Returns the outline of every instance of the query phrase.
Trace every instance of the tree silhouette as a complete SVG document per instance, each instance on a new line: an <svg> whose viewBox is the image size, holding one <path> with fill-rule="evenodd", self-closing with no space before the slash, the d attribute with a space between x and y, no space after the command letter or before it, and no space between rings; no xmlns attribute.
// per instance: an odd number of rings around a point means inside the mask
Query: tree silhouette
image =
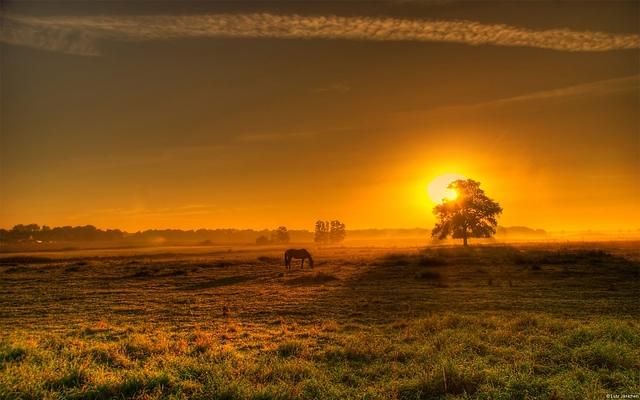
<svg viewBox="0 0 640 400"><path fill-rule="evenodd" d="M334 220L330 222L329 239L330 243L340 243L345 240L346 234L346 225L338 220Z"/></svg>
<svg viewBox="0 0 640 400"><path fill-rule="evenodd" d="M468 246L468 238L472 237L483 238L491 237L496 231L497 222L496 217L503 211L499 204L485 195L484 191L480 187L480 183L471 179L457 180L448 185L448 189L456 190L457 196L454 200L445 199L442 203L433 208L433 212L439 220L432 231L432 236L442 240L449 236L458 239L463 239L464 246Z"/></svg>
<svg viewBox="0 0 640 400"><path fill-rule="evenodd" d="M314 242L321 244L325 244L329 242L329 238L330 226L329 222L327 221L318 220L315 225Z"/></svg>
<svg viewBox="0 0 640 400"><path fill-rule="evenodd" d="M320 244L339 243L345 240L346 234L346 225L338 220L326 221L318 220L315 225L314 241Z"/></svg>
<svg viewBox="0 0 640 400"><path fill-rule="evenodd" d="M279 243L289 243L290 239L289 233L286 227L284 226L279 226L272 234L272 242Z"/></svg>

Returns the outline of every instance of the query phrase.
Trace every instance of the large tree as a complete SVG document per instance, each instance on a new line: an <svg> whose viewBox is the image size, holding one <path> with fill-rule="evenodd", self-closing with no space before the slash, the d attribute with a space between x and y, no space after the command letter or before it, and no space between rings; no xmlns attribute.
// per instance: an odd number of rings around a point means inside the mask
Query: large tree
<svg viewBox="0 0 640 400"><path fill-rule="evenodd" d="M480 187L480 183L471 179L457 180L448 185L448 189L454 190L457 195L455 199L444 199L442 203L433 208L433 213L437 216L438 221L432 231L432 236L440 239L444 239L449 236L458 239L463 239L464 246L468 246L468 238L474 237L479 238L487 238L495 234L497 225L497 216L503 211L499 204L485 195L484 191Z"/></svg>

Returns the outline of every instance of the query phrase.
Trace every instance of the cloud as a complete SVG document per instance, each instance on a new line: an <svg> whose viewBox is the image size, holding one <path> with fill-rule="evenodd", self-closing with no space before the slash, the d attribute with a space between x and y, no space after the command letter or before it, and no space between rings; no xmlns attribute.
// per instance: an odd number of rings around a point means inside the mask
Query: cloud
<svg viewBox="0 0 640 400"><path fill-rule="evenodd" d="M640 75L634 75L625 77L610 79L592 82L550 90L539 91L527 94L475 104L471 106L465 106L468 108L475 108L492 107L541 100L545 100L561 98L604 95L627 91L631 91L640 89Z"/></svg>
<svg viewBox="0 0 640 400"><path fill-rule="evenodd" d="M206 37L248 38L313 39L380 41L412 41L462 43L470 45L487 45L541 48L562 51L608 51L640 48L640 34L618 34L590 31L575 31L567 29L534 30L499 24L486 24L461 20L447 21L410 19L330 16L277 15L265 13L225 14L170 16L61 16L42 17L13 15L5 15L1 41L10 44L83 55L94 55L99 53L98 47L101 40L140 41Z"/></svg>
<svg viewBox="0 0 640 400"><path fill-rule="evenodd" d="M84 31L80 27L59 29L41 26L34 22L28 23L22 23L19 19L5 18L2 22L2 29L0 32L0 42L11 45L24 46L46 50L86 56L95 56L100 54L96 46L96 36L88 30Z"/></svg>
<svg viewBox="0 0 640 400"><path fill-rule="evenodd" d="M149 217L180 216L191 216L206 215L223 212L226 210L216 205L200 204L189 204L173 207L158 207L152 208L141 206L130 208L110 208L93 210L89 212L77 214L70 217L73 220L84 220L91 217L106 216L134 217L138 218Z"/></svg>
<svg viewBox="0 0 640 400"><path fill-rule="evenodd" d="M317 135L317 132L287 132L285 133L266 133L252 134L242 135L237 138L238 142L251 143L278 142L285 141L289 141L297 139L306 138L312 137Z"/></svg>
<svg viewBox="0 0 640 400"><path fill-rule="evenodd" d="M640 74L629 76L590 82L553 89L532 92L515 96L489 100L475 103L446 105L427 108L406 109L392 112L395 118L406 120L410 118L440 115L455 115L458 119L461 112L485 112L511 106L516 106L533 102L543 101L548 104L553 101L563 101L568 99L583 98L597 96L604 96L627 92L637 92L640 88Z"/></svg>

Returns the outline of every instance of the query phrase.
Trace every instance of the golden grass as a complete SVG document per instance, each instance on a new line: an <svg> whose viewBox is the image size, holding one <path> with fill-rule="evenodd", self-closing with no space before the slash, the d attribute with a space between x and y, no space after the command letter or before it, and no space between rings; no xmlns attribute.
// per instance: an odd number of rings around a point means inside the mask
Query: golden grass
<svg viewBox="0 0 640 400"><path fill-rule="evenodd" d="M606 394L640 393L640 306L637 301L639 260L635 247L603 245L600 251L554 247L486 247L391 251L383 249L326 249L315 252L318 260L315 270L284 270L276 253L254 253L247 249L218 255L165 255L147 258L107 257L29 263L12 260L0 264L0 399L216 398L324 398L422 399L441 398L605 398Z"/></svg>

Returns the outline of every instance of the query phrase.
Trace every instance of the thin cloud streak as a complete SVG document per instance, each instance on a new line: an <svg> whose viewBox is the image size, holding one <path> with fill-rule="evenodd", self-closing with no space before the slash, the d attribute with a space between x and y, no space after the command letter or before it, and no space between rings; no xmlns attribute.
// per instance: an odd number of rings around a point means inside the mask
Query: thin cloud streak
<svg viewBox="0 0 640 400"><path fill-rule="evenodd" d="M636 92L640 90L640 74L629 76L609 79L552 89L532 92L525 94L504 98L495 99L476 103L466 104L457 104L418 109L409 109L392 112L397 118L405 119L417 115L437 115L441 113L459 115L459 113L464 112L484 111L544 100L547 102L552 101L562 101L568 99L583 98L593 96L603 96L626 92Z"/></svg>
<svg viewBox="0 0 640 400"><path fill-rule="evenodd" d="M223 213L227 210L216 205L196 204L189 204L181 206L171 207L151 208L140 206L133 208L113 208L99 209L84 213L76 214L69 218L73 220L87 220L101 216L113 216L130 218L133 217L137 218L152 217L181 216L193 216L217 214Z"/></svg>
<svg viewBox="0 0 640 400"><path fill-rule="evenodd" d="M43 17L6 15L1 40L5 43L81 55L99 55L99 40L141 41L207 37L240 38L318 39L341 40L446 42L473 45L487 45L540 48L562 51L603 51L633 49L640 49L640 34L618 34L589 31L575 31L567 29L534 30L499 24L493 25L464 20L444 21L384 18L325 16L276 15L266 13L226 14L171 16L127 16L123 17L95 16Z"/></svg>
<svg viewBox="0 0 640 400"><path fill-rule="evenodd" d="M467 107L474 108L478 108L498 106L540 100L545 100L557 98L578 97L586 96L603 95L627 91L631 91L640 89L640 75L629 76L593 82L555 89L540 91L518 96L490 101L477 104Z"/></svg>
<svg viewBox="0 0 640 400"><path fill-rule="evenodd" d="M291 132L287 133L268 133L256 134L242 135L237 138L238 142L249 143L279 142L292 140L297 139L301 139L313 137L317 135L317 132Z"/></svg>

